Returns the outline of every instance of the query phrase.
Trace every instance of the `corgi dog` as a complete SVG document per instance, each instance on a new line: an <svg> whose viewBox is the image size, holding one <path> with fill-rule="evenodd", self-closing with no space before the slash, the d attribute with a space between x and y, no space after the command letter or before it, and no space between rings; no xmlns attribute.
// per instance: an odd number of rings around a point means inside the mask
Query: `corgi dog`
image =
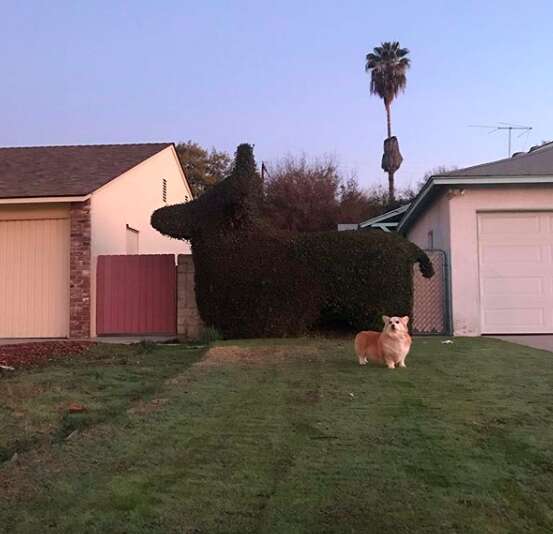
<svg viewBox="0 0 553 534"><path fill-rule="evenodd" d="M409 316L395 317L382 316L384 327L382 332L370 331L363 331L358 333L354 340L355 351L360 365L366 365L369 359L374 362L384 364L390 369L394 369L397 365L400 367L406 367L405 360L409 352L411 346L412 340L408 332L408 328Z"/></svg>

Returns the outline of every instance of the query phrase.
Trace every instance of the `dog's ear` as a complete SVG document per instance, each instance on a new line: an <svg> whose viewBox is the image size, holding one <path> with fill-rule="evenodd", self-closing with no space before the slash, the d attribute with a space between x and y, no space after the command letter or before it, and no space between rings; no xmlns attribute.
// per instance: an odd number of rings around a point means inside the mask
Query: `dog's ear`
<svg viewBox="0 0 553 534"><path fill-rule="evenodd" d="M390 319L390 317L386 315L384 315L382 316L382 320L385 326L386 325L387 325Z"/></svg>
<svg viewBox="0 0 553 534"><path fill-rule="evenodd" d="M404 324L407 325L409 322L409 316L403 316L401 319Z"/></svg>

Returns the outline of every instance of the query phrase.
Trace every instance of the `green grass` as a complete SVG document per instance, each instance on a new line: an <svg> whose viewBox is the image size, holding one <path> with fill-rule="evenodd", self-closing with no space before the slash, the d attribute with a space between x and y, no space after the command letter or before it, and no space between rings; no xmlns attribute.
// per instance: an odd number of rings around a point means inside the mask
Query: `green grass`
<svg viewBox="0 0 553 534"><path fill-rule="evenodd" d="M21 446L19 461L0 464L0 532L18 533L51 532L62 533L361 532L550 533L553 529L553 354L489 339L456 339L453 345L444 345L439 338L418 338L403 371L356 365L350 341L326 339L219 342L210 359L199 362L202 352L160 346L138 355L135 348L101 348L93 361L58 364L0 379L0 447L6 459ZM79 417L66 415L64 408L71 400L83 403L89 410ZM64 439L75 428L82 429L71 440Z"/></svg>

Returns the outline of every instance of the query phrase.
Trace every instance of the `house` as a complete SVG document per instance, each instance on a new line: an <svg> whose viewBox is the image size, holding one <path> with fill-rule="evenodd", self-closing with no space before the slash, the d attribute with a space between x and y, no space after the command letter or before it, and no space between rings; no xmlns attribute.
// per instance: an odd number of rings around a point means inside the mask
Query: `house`
<svg viewBox="0 0 553 534"><path fill-rule="evenodd" d="M351 231L367 229L379 229L388 232L395 231L403 215L409 207L410 202L399 207L359 223L340 223L336 226L338 231Z"/></svg>
<svg viewBox="0 0 553 534"><path fill-rule="evenodd" d="M95 335L95 280L97 256L104 254L134 254L185 253L189 251L187 243L164 237L150 226L150 215L162 205L180 203L193 197L172 143L157 144L141 144L0 148L0 338L33 338L56 337L86 338Z"/></svg>
<svg viewBox="0 0 553 534"><path fill-rule="evenodd" d="M410 202L399 207L359 223L358 228L359 230L368 229L380 229L384 231L389 232L397 230L398 225L402 218L404 213L409 209Z"/></svg>
<svg viewBox="0 0 553 534"><path fill-rule="evenodd" d="M397 230L424 249L442 249L446 253L450 268L451 292L451 310L454 335L553 333L553 143L549 143L506 159L462 169L431 177L405 213Z"/></svg>

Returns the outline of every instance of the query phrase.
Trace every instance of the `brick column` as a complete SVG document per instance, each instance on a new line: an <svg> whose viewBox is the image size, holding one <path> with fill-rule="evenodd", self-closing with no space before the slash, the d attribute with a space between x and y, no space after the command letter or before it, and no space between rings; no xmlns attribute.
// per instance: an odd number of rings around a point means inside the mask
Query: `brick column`
<svg viewBox="0 0 553 534"><path fill-rule="evenodd" d="M90 200L82 202L71 203L70 212L70 338L90 338L91 274L91 233Z"/></svg>
<svg viewBox="0 0 553 534"><path fill-rule="evenodd" d="M194 272L194 267L192 255L188 254L178 254L177 275L177 332L178 336L186 339L197 339L199 336L203 327L203 323L200 317L196 302Z"/></svg>

